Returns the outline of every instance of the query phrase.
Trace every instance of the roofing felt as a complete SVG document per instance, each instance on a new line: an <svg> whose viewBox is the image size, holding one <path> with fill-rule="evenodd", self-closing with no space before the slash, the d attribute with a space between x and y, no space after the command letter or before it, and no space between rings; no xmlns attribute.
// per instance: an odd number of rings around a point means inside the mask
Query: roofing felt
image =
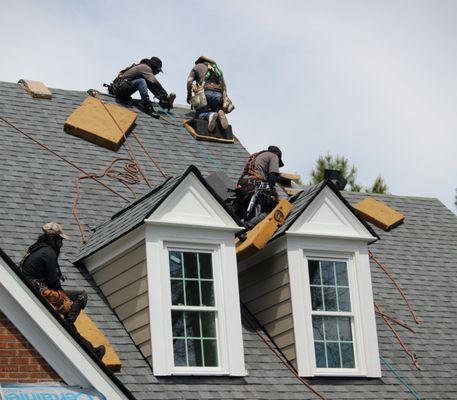
<svg viewBox="0 0 457 400"><path fill-rule="evenodd" d="M0 171L2 178L0 182L0 247L17 262L39 233L43 223L53 219L61 223L73 239L65 243L61 256L62 271L67 278L63 285L68 288L84 288L90 296L86 311L112 343L123 363L122 371L116 375L138 399L300 399L317 398L303 384L299 382L265 344L256 331L257 327L247 314L243 312L243 334L248 376L243 378L215 377L179 377L157 378L87 272L71 264L80 246L79 231L71 212L75 191L75 178L80 173L1 122ZM457 280L455 261L457 257L457 218L436 199L389 196L375 197L406 215L405 223L389 232L374 229L381 239L370 247L376 256L389 267L423 322L415 326L406 307L383 272L373 264L372 273L374 297L385 311L405 321L416 329L416 335L398 328L408 347L418 355L422 370L417 371L382 319L377 318L380 354L424 398L457 398L457 353L455 347L457 340L457 303L455 299ZM53 100L33 99L15 83L0 83L0 115L6 118L72 160L94 172L101 172L115 156L128 157L124 146L116 153L63 133L63 123L72 111L87 95L83 92L52 89ZM206 175L213 171L221 170L235 180L245 164L247 153L238 141L232 145L196 141L182 128L139 114L136 131L159 164L170 175L176 176L193 163ZM414 398L386 366L382 365L383 375L381 379L332 378L308 380L329 399L403 399ZM77 208L85 229L99 225L128 204L96 183L85 180L81 182L81 197ZM154 183L159 184L164 180L135 141L131 140L135 153ZM134 186L137 198L150 190L143 182ZM352 205L366 195L343 192ZM123 184L106 179L105 181L133 198Z"/></svg>

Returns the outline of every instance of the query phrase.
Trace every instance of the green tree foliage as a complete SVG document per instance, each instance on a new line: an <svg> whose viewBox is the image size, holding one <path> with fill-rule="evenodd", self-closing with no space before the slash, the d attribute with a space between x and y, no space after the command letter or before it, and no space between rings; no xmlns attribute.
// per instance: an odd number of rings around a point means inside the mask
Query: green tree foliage
<svg viewBox="0 0 457 400"><path fill-rule="evenodd" d="M380 174L378 176L371 187L365 189L366 193L371 193L386 194L388 191L388 187L385 181Z"/></svg>
<svg viewBox="0 0 457 400"><path fill-rule="evenodd" d="M368 193L373 193L386 194L388 190L388 187L381 175L378 176L371 187L367 187L365 188L356 181L358 169L354 165L350 166L347 158L341 155L332 156L332 155L328 153L323 156L321 155L316 161L316 165L314 169L311 173L311 184L317 184L323 180L324 180L324 169L330 169L339 170L342 176L347 180L350 190L356 192L361 192L363 188Z"/></svg>

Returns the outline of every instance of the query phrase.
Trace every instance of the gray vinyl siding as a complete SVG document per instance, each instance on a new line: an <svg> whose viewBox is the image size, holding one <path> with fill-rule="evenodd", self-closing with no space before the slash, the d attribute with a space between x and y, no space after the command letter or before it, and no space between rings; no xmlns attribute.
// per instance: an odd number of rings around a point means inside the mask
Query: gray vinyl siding
<svg viewBox="0 0 457 400"><path fill-rule="evenodd" d="M142 242L132 250L115 259L93 274L94 279L121 321L144 356L150 360L151 356L151 348L149 322L148 291L147 276L145 243Z"/></svg>
<svg viewBox="0 0 457 400"><path fill-rule="evenodd" d="M241 300L263 326L290 362L296 367L295 339L294 338L291 299L287 258L287 254L284 252L261 262L247 269L239 274L239 283Z"/></svg>

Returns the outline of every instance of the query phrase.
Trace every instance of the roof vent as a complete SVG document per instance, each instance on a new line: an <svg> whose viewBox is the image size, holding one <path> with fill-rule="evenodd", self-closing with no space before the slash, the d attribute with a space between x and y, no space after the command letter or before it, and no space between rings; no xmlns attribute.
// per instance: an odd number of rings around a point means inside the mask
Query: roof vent
<svg viewBox="0 0 457 400"><path fill-rule="evenodd" d="M344 190L345 187L347 183L347 180L342 176L340 170L326 169L324 171L324 179L331 180L333 184L334 183L338 190Z"/></svg>
<svg viewBox="0 0 457 400"><path fill-rule="evenodd" d="M52 94L45 84L39 81L26 80L22 79L18 81L19 85L23 87L33 98L50 99L52 98Z"/></svg>
<svg viewBox="0 0 457 400"><path fill-rule="evenodd" d="M234 138L231 125L224 129L217 122L215 129L211 132L208 131L208 121L199 119L190 119L192 120L183 121L183 124L186 129L194 138L198 140L215 142L224 143L234 143Z"/></svg>

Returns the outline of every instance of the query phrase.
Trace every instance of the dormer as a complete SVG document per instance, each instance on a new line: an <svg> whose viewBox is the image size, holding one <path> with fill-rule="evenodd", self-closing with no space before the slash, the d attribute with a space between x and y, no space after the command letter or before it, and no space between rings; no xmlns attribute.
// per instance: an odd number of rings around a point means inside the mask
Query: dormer
<svg viewBox="0 0 457 400"><path fill-rule="evenodd" d="M377 337L368 252L368 244L378 239L372 228L358 216L332 183L327 181L301 192L293 200L293 209L286 222L276 233L269 245L250 258L240 264L240 280L241 300L263 325L291 363L295 366L301 376L347 376L380 377L380 370Z"/></svg>
<svg viewBox="0 0 457 400"><path fill-rule="evenodd" d="M78 257L78 261L84 263L139 348L151 364L155 375L220 375L241 376L246 375L242 338L235 246L235 234L243 228L203 178L197 168L192 166L183 175L168 180L162 185L117 214L97 229Z"/></svg>

